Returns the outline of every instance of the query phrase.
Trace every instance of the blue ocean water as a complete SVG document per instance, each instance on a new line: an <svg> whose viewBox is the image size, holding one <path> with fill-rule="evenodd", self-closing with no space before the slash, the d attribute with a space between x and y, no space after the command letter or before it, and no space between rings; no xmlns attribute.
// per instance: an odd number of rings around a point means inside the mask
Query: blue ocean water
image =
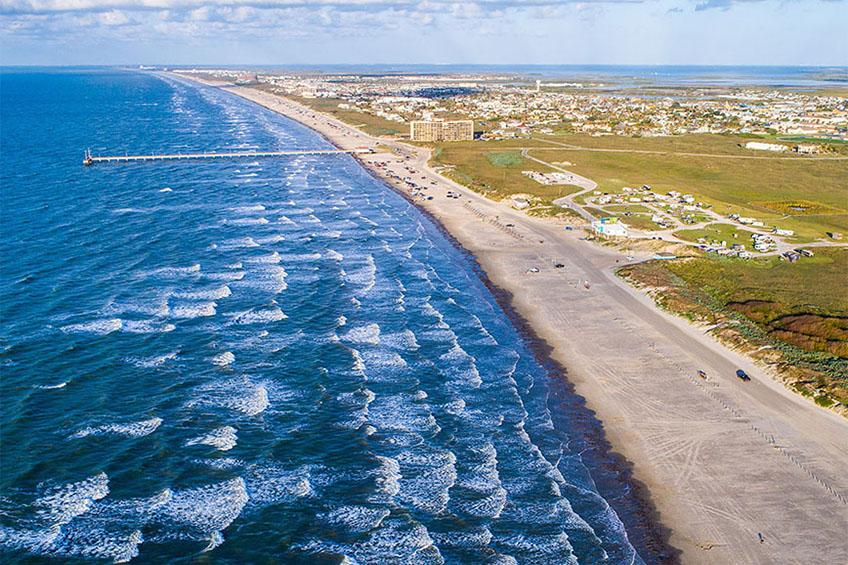
<svg viewBox="0 0 848 565"><path fill-rule="evenodd" d="M0 549L4 562L281 563L641 563L619 518L599 492L580 452L588 448L568 414L553 412L550 377L462 252L455 248L426 217L344 155L303 156L276 160L161 163L82 167L82 149L105 153L328 148L329 144L310 130L227 93L150 74L91 70L76 72L7 72L2 75L2 191L1 316L2 475L0 479Z"/></svg>

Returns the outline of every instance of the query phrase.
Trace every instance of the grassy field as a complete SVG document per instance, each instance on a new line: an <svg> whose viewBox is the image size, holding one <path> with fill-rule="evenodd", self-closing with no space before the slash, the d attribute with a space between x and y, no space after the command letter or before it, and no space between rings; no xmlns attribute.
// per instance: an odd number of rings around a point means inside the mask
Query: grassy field
<svg viewBox="0 0 848 565"><path fill-rule="evenodd" d="M694 242L700 238L704 238L708 241L725 241L728 246L737 243L745 245L748 250L752 249L753 244L751 238L751 232L739 228L736 225L720 223L712 223L701 229L697 229L681 230L674 233L675 236L687 241Z"/></svg>
<svg viewBox="0 0 848 565"><path fill-rule="evenodd" d="M318 99L289 96L289 98L313 109L330 115L346 123L357 127L369 135L380 136L398 136L404 134L408 134L409 128L408 124L403 124L370 114L353 110L339 108L338 104L344 101L331 98L322 98Z"/></svg>
<svg viewBox="0 0 848 565"><path fill-rule="evenodd" d="M501 199L513 194L531 194L540 198L542 202L549 202L557 198L576 192L580 188L569 185L543 185L522 174L526 170L549 172L555 170L538 163L525 159L516 148L516 142L465 142L436 144L432 160L433 165L448 165L453 167L446 174L454 180L479 192L488 193L493 199Z"/></svg>
<svg viewBox="0 0 848 565"><path fill-rule="evenodd" d="M804 238L825 238L828 231L848 232L848 161L795 159L781 160L772 158L751 160L628 153L612 153L566 150L534 150L530 154L547 162L567 160L574 164L569 169L598 182L600 191L616 192L623 186L640 186L645 184L662 193L672 190L695 195L697 199L710 205L719 213L732 213L755 217L769 224L792 230ZM789 201L804 200L819 203L825 212L820 214L789 210L791 214L761 205L765 203L777 207L774 203L783 200ZM617 145L634 139L594 138L596 142ZM637 140L652 144L672 142L666 138Z"/></svg>
<svg viewBox="0 0 848 565"><path fill-rule="evenodd" d="M774 156L767 152L747 149L743 146L749 141L764 141L781 143L791 147L800 143L815 143L829 146L839 154L846 143L836 140L813 140L805 137L779 136L766 136L735 134L690 134L677 136L645 137L620 136L616 135L594 136L584 133L567 133L556 135L535 135L536 139L568 144L581 147L592 148L708 154L765 157ZM785 153L780 156L807 159L807 156L790 153Z"/></svg>
<svg viewBox="0 0 848 565"><path fill-rule="evenodd" d="M670 262L650 262L619 270L619 274L639 285L664 289L656 297L659 304L669 310L698 321L714 324L725 322L716 333L723 339L774 365L789 378L799 392L830 398L848 404L848 265L848 250L818 248L814 257L792 264L769 257L743 261L710 256Z"/></svg>

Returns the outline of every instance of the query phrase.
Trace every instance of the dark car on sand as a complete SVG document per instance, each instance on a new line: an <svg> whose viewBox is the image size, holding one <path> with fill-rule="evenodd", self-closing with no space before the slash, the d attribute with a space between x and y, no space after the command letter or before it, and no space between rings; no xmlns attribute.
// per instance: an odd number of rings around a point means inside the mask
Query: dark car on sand
<svg viewBox="0 0 848 565"><path fill-rule="evenodd" d="M737 369L736 372L737 378L738 376L741 380L746 382L751 380L749 376L748 376L746 372L740 369Z"/></svg>

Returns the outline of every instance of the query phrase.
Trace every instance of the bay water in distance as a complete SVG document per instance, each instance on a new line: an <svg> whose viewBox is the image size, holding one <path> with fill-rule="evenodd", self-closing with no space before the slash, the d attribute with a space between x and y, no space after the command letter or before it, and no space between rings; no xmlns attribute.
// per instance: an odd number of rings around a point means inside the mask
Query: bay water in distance
<svg viewBox="0 0 848 565"><path fill-rule="evenodd" d="M150 74L106 70L52 72L9 70L2 74L2 248L0 344L2 411L2 475L0 479L0 556L5 563L108 562L171 563L642 563L618 515L598 492L599 472L586 465L585 421L553 405L551 376L495 299L468 258L413 206L370 175L349 155L300 156L283 159L81 166L83 148L104 154L332 148L313 131L223 91Z"/></svg>

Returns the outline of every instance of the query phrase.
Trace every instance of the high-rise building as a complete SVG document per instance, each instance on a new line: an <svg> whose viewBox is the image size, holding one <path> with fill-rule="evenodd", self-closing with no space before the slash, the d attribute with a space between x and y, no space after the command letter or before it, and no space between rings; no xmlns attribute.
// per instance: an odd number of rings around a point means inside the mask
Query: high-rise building
<svg viewBox="0 0 848 565"><path fill-rule="evenodd" d="M410 136L413 141L423 141L427 142L442 141L457 141L472 140L474 135L473 120L461 120L451 121L435 120L431 121L423 120L418 120L410 122Z"/></svg>
<svg viewBox="0 0 848 565"><path fill-rule="evenodd" d="M442 121L426 121L420 120L418 121L412 121L410 125L410 136L412 140L417 141L433 142L441 140L442 126Z"/></svg>
<svg viewBox="0 0 848 565"><path fill-rule="evenodd" d="M473 122L472 120L459 120L457 121L447 121L442 123L442 141L457 141L472 140L474 135Z"/></svg>

